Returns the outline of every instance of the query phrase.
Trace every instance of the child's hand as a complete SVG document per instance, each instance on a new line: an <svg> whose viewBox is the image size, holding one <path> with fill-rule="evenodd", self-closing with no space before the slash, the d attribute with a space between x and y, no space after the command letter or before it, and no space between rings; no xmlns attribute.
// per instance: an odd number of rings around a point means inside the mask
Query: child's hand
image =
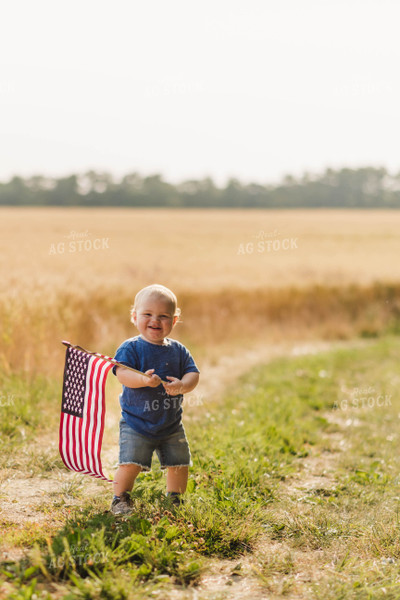
<svg viewBox="0 0 400 600"><path fill-rule="evenodd" d="M183 384L181 380L171 376L167 376L166 378L172 382L168 383L163 383L163 385L168 395L173 396L180 394L183 392Z"/></svg>
<svg viewBox="0 0 400 600"><path fill-rule="evenodd" d="M154 369L149 370L144 373L151 376L151 378L145 377L143 377L144 384L145 386L154 387L158 387L162 382L160 377L155 374L154 373Z"/></svg>

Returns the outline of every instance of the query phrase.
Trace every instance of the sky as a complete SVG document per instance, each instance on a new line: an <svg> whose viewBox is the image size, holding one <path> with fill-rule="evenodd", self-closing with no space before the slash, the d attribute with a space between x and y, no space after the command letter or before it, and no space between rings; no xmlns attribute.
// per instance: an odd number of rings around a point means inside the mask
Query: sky
<svg viewBox="0 0 400 600"><path fill-rule="evenodd" d="M117 178L136 171L143 175L160 173L170 182L209 176L221 184L233 176L245 182L273 183L287 174L318 173L329 167L385 166L391 172L400 171L399 130L400 80L398 76L400 53L398 30L400 3L396 0L203 0L197 3L190 0L61 0L14 0L2 9L0 41L0 181L5 181L15 174L59 176L91 169L110 172Z"/></svg>

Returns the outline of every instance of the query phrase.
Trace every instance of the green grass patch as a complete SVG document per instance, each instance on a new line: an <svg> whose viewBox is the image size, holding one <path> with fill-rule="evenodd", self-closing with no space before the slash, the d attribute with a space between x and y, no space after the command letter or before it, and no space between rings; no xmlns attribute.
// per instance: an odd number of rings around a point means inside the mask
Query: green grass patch
<svg viewBox="0 0 400 600"><path fill-rule="evenodd" d="M11 522L6 519L0 519L0 526L3 533L2 536L2 543L4 546L30 548L38 544L44 546L51 533L55 534L57 530L57 526L52 524L39 524L32 522L17 523Z"/></svg>
<svg viewBox="0 0 400 600"><path fill-rule="evenodd" d="M10 468L14 469L23 468L29 471L38 462L41 471L50 470L63 464L52 452L44 452L39 463L36 456L32 458L31 442L36 442L44 432L54 431L58 425L61 391L60 381L40 376L33 377L25 373L0 376L0 468Z"/></svg>

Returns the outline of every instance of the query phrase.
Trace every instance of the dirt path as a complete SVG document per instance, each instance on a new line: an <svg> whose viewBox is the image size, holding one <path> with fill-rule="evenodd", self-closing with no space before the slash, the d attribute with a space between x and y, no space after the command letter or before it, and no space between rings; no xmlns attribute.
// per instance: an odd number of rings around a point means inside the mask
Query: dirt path
<svg viewBox="0 0 400 600"><path fill-rule="evenodd" d="M67 499L65 507L79 505L80 499L74 497L74 489L81 489L85 495L103 493L105 484L94 479L71 473L65 470L50 471L48 475L28 477L17 471L2 472L0 517L19 526L30 523L45 524L49 517L46 506L61 494ZM221 401L224 391L235 379L259 364L264 364L277 357L313 354L336 348L355 347L366 345L363 341L349 342L309 342L302 344L265 345L224 356L215 364L203 364L200 383L195 393L189 394L184 420L197 420L209 404ZM254 552L235 561L214 559L210 560L198 586L184 590L172 590L167 596L164 592L163 598L186 600L215 600L251 598L255 600L266 598L266 589L257 573L257 564L270 556L280 556L289 551L283 543L275 544L268 539L261 539ZM345 445L341 435L332 434L327 445L331 445L333 451L319 453L318 449L312 448L309 457L298 460L298 471L281 485L277 506L285 506L317 488L326 488L333 484L331 473L337 452L344 451ZM310 571L310 566L316 562L315 551L312 557L308 553L298 551L296 557L296 564L304 564L304 573L297 573L298 583L317 577L318 573ZM115 443L105 445L102 456L104 467L110 469L115 463L118 447ZM17 560L24 555L24 550L17 548L3 548L0 557ZM120 415L115 406L108 412L107 425L109 429L114 429ZM40 442L56 449L58 439L54 438ZM285 591L285 597L289 599L298 598L292 591ZM269 593L268 598L282 597Z"/></svg>

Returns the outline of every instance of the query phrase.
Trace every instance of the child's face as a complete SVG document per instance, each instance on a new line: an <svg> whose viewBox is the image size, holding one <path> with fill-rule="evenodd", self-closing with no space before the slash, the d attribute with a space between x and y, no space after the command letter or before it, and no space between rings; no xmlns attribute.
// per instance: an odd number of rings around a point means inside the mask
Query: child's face
<svg viewBox="0 0 400 600"><path fill-rule="evenodd" d="M144 299L132 314L134 323L142 337L147 341L154 344L163 344L164 338L167 337L173 328L178 318L174 313L173 307L170 302L164 299L150 296Z"/></svg>

